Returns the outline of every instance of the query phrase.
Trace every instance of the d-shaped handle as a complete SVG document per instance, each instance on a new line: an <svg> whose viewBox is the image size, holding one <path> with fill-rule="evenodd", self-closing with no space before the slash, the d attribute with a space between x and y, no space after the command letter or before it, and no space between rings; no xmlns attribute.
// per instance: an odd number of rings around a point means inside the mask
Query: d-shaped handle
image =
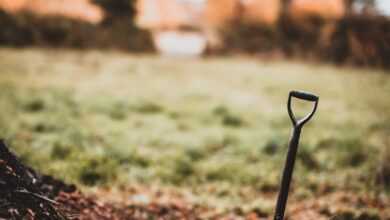
<svg viewBox="0 0 390 220"><path fill-rule="evenodd" d="M307 92L301 91L292 91L289 93L288 104L287 102L288 111L289 115L294 126L295 127L301 127L312 118L317 109L319 98L318 96ZM301 119L297 120L293 112L292 107L292 97L307 101L312 102L314 102L313 108L311 112Z"/></svg>

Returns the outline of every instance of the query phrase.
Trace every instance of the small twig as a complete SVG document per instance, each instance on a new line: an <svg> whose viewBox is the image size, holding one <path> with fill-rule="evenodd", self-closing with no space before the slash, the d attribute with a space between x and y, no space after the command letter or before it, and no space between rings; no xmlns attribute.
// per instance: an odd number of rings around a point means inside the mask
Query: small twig
<svg viewBox="0 0 390 220"><path fill-rule="evenodd" d="M27 194L31 195L35 197L43 200L56 205L59 205L59 203L44 196L34 193L28 191L24 189L20 190L17 190L13 192Z"/></svg>

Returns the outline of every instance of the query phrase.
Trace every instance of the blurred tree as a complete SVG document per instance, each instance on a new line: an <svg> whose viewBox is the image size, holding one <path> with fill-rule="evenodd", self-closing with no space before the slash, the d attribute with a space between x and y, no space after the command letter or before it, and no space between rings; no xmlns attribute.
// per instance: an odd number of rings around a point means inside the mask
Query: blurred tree
<svg viewBox="0 0 390 220"><path fill-rule="evenodd" d="M136 12L135 7L136 0L93 0L94 3L101 6L105 11L106 13L106 22L126 17L131 18L133 18Z"/></svg>
<svg viewBox="0 0 390 220"><path fill-rule="evenodd" d="M282 3L281 5L281 9L280 13L281 11L281 16L285 15L286 14L287 14L289 4L291 3L291 0L282 0L281 3Z"/></svg>
<svg viewBox="0 0 390 220"><path fill-rule="evenodd" d="M136 0L92 0L92 2L102 7L105 13L105 17L101 25L102 30L101 35L102 41L101 41L104 47L110 47L117 48L126 49L134 51L153 51L153 45L150 33L146 31L141 30L136 26L135 22L136 6Z"/></svg>

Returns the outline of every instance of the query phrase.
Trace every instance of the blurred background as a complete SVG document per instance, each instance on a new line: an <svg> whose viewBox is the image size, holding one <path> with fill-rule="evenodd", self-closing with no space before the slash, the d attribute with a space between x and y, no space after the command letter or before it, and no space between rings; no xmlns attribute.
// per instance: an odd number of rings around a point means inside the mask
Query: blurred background
<svg viewBox="0 0 390 220"><path fill-rule="evenodd" d="M119 0L115 1L105 0L86 1L88 0L55 1L35 0L31 1L19 0L12 1L0 0L2 31L0 37L0 45L17 47L32 46L83 48L99 48L118 49L129 52L159 52L164 54L195 55L205 54L214 55L248 54L269 57L294 57L338 63L380 67L388 68L389 46L388 31L389 27L388 18L390 14L389 3L384 0L332 0L328 1L294 0L241 0L187 0L137 1Z"/></svg>
<svg viewBox="0 0 390 220"><path fill-rule="evenodd" d="M215 207L215 220L227 213L233 219L245 218L248 213L256 213L251 219L265 219L272 214L291 127L285 104L290 89L308 90L321 96L318 113L304 130L298 158L288 215L294 219L390 219L389 201L390 177L390 2L385 0L0 0L0 137L5 139L25 163L43 172L72 183L105 201L113 201L129 204L157 199L163 191L169 200L179 197L188 204ZM304 103L296 103L295 108L303 115L311 108Z"/></svg>

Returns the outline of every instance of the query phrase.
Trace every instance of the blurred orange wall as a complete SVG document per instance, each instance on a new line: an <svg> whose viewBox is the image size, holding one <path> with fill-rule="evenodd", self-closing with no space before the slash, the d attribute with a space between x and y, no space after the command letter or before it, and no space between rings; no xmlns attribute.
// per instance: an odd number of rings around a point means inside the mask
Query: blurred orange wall
<svg viewBox="0 0 390 220"><path fill-rule="evenodd" d="M238 0L207 0L206 9L205 13L204 20L205 25L207 25L215 27L219 27L225 25L225 24L237 19L240 12L240 4Z"/></svg>
<svg viewBox="0 0 390 220"><path fill-rule="evenodd" d="M34 13L40 15L58 15L81 20L86 21L92 23L99 23L104 18L104 14L101 8L91 3L90 0L0 0L0 8L11 13L15 13L21 11L26 11Z"/></svg>
<svg viewBox="0 0 390 220"><path fill-rule="evenodd" d="M25 7L27 0L0 0L0 9L2 9L9 12L16 12L23 9Z"/></svg>
<svg viewBox="0 0 390 220"><path fill-rule="evenodd" d="M241 0L242 9L242 13L241 18L245 23L260 24L275 25L278 20L280 14L281 6L281 1L279 0Z"/></svg>
<svg viewBox="0 0 390 220"><path fill-rule="evenodd" d="M346 6L344 0L292 0L290 5L288 9L290 16L294 19L299 20L304 19L308 17L314 16L326 19L327 20L336 20L342 18L346 13Z"/></svg>
<svg viewBox="0 0 390 220"><path fill-rule="evenodd" d="M182 26L192 26L196 27L203 26L207 26L220 27L234 20L240 20L249 23L259 23L272 25L275 24L279 16L280 8L280 0L195 0L183 1L173 0L138 0L137 5L138 16L137 17L137 23L142 27L151 29L170 28L176 28Z"/></svg>
<svg viewBox="0 0 390 220"><path fill-rule="evenodd" d="M278 20L281 13L282 4L281 0L185 0L138 0L138 23L142 27L151 29L161 27L168 27L173 28L181 26L197 26L201 25L205 26L220 27L232 21L243 21L244 23L274 25ZM287 9L292 19L299 20L314 16L329 20L342 18L346 12L345 0L291 0ZM191 9L191 4L195 2L204 5L204 14L197 17L191 15L195 13ZM197 12L198 15L203 13Z"/></svg>
<svg viewBox="0 0 390 220"><path fill-rule="evenodd" d="M204 10L203 8L196 8L196 4L192 4L191 1L185 2L174 0L138 0L136 5L138 13L136 20L137 24L141 27L151 29L175 29L184 26L195 26L199 25L202 16L201 15Z"/></svg>

